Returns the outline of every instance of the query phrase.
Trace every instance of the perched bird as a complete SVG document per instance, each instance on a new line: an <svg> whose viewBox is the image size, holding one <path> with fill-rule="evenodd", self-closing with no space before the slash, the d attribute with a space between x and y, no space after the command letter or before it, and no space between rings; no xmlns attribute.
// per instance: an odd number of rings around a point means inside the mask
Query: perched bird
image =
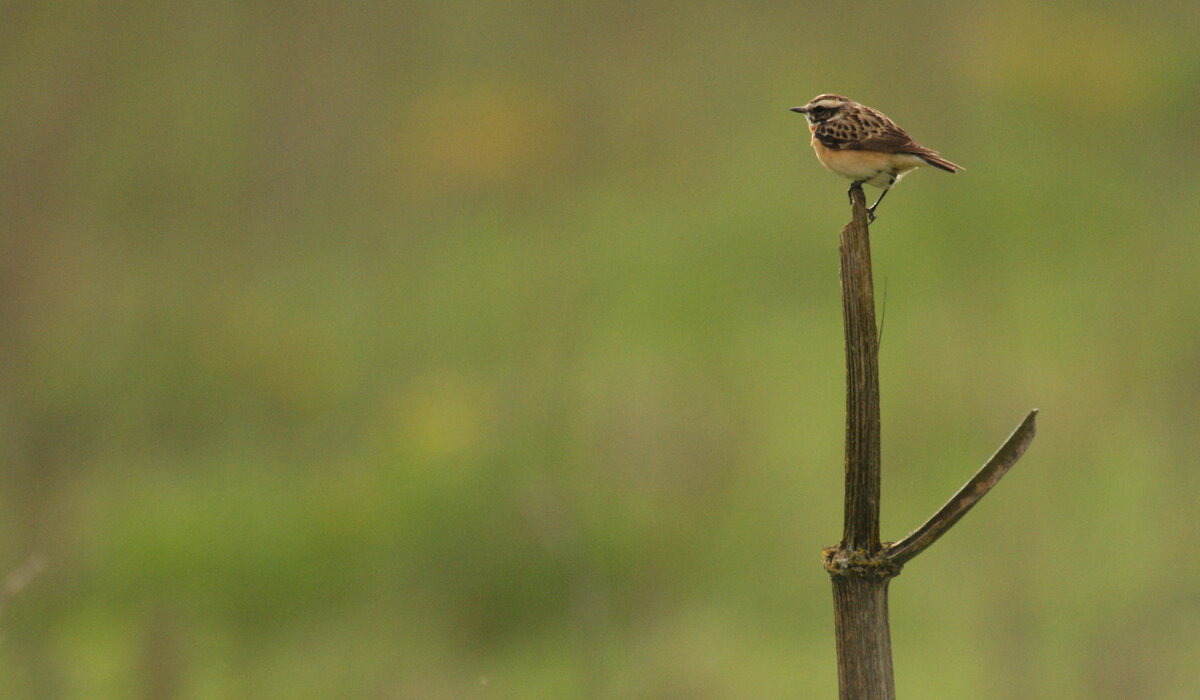
<svg viewBox="0 0 1200 700"><path fill-rule="evenodd" d="M812 135L811 142L819 161L829 170L852 180L857 184L869 184L884 190L868 211L869 219L874 221L876 208L893 185L909 171L923 165L931 165L953 174L962 168L940 156L937 152L919 144L885 115L876 110L839 95L823 94L814 98L806 105L790 109L805 115Z"/></svg>

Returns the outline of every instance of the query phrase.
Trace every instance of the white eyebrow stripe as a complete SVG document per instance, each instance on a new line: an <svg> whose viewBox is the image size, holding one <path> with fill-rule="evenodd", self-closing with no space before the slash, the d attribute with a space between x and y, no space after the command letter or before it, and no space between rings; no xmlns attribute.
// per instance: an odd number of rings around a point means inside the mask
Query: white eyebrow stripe
<svg viewBox="0 0 1200 700"><path fill-rule="evenodd" d="M834 109L844 104L839 101L834 100L830 99L826 99L817 102L812 105L813 107L817 107L829 109Z"/></svg>

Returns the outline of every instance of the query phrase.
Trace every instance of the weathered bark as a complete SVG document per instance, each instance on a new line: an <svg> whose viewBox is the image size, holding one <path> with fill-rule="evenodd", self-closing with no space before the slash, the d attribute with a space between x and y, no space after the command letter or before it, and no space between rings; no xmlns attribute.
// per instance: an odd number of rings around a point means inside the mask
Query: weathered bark
<svg viewBox="0 0 1200 700"><path fill-rule="evenodd" d="M882 549L879 537L880 481L880 424L877 328L875 322L872 272L865 198L861 186L851 188L852 219L841 231L840 245L842 296L847 381L844 524L842 543L824 551L825 566L832 576L840 698L892 700L895 696L887 602L888 581L892 573L877 560Z"/></svg>
<svg viewBox="0 0 1200 700"><path fill-rule="evenodd" d="M837 637L837 652L839 660L839 692L841 698L895 698L888 612L888 578L863 578L841 575L832 576L835 620L839 633Z"/></svg>
<svg viewBox="0 0 1200 700"><path fill-rule="evenodd" d="M847 384L844 525L842 547L872 553L879 551L880 445L880 422L878 364L878 339L875 315L869 233L864 197L861 185L851 189L853 218L841 231L840 246L843 318L846 348L846 380Z"/></svg>

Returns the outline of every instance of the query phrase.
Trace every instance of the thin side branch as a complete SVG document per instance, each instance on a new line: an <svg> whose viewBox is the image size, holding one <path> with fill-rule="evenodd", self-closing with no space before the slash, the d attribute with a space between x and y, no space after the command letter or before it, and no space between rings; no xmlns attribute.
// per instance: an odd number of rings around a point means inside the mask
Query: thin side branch
<svg viewBox="0 0 1200 700"><path fill-rule="evenodd" d="M898 542L888 547L882 556L899 567L922 552L935 542L989 492L1019 459L1028 447L1036 432L1035 418L1038 412L1035 408L1030 413L994 455L943 507L921 526Z"/></svg>

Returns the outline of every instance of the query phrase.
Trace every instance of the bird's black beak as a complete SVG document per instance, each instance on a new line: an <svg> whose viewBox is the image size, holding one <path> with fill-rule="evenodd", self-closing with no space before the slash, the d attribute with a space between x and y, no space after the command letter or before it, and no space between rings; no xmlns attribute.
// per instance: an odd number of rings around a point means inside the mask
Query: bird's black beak
<svg viewBox="0 0 1200 700"><path fill-rule="evenodd" d="M809 109L806 107L800 106L802 107L796 107L790 108L790 112L791 111L804 114L808 113Z"/></svg>

